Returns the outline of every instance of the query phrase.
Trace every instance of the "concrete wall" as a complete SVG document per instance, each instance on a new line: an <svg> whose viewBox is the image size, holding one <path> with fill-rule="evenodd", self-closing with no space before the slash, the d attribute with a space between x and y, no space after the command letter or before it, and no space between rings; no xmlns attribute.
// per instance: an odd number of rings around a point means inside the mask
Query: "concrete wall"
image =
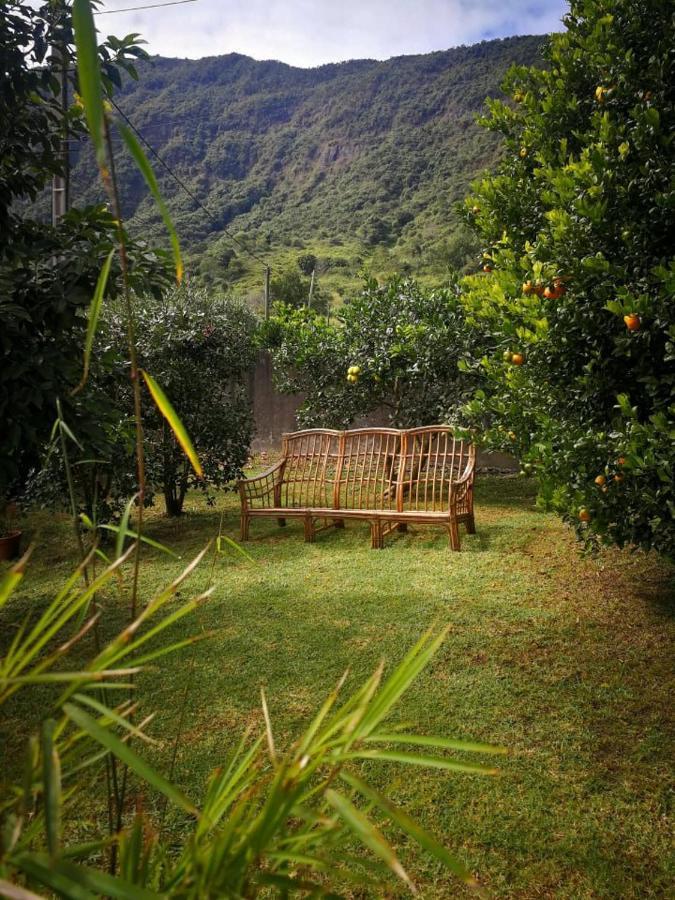
<svg viewBox="0 0 675 900"><path fill-rule="evenodd" d="M273 384L271 358L267 352L261 350L254 370L251 374L250 387L256 429L251 449L253 453L272 452L280 448L282 433L294 431L298 428L296 413L302 399L301 395L285 395L276 391ZM477 462L479 468L492 468L509 471L513 471L519 468L517 463L513 458L501 453L479 452ZM355 427L379 426L388 424L385 413L376 411L370 417L355 422Z"/></svg>

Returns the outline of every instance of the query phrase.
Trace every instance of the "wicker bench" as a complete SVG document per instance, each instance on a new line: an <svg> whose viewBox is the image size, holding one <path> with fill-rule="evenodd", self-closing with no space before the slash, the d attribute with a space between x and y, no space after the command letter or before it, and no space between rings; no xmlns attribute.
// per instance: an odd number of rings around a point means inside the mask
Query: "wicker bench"
<svg viewBox="0 0 675 900"><path fill-rule="evenodd" d="M408 523L440 524L447 528L452 549L460 550L459 524L465 524L467 533L474 534L473 487L475 467L475 448L471 443L456 439L446 425L403 430L380 428L369 428L346 431L311 429L283 435L281 460L262 474L239 482L241 502L241 540L248 540L251 518L274 517L283 526L290 517L303 519L305 541L313 542L318 531L331 527L344 527L345 519L362 519L370 522L373 549L382 549L385 536L395 529L404 530Z"/></svg>

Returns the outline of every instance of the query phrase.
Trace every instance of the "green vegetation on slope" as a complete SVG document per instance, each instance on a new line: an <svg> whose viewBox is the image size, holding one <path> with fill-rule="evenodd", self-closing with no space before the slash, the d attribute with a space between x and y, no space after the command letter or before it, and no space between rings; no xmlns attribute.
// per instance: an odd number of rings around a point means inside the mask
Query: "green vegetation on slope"
<svg viewBox="0 0 675 900"><path fill-rule="evenodd" d="M335 294L357 285L362 269L378 276L400 271L439 281L451 266L461 268L477 250L473 238L459 221L453 205L464 197L471 179L497 159L498 140L474 123L486 96L500 96L499 84L509 65L537 63L543 38L529 36L497 40L425 55L401 57L382 62L362 60L305 70L272 61L260 62L236 54L199 60L157 59L140 66L140 82L128 84L118 98L119 106L212 214L209 218L157 164L157 172L187 255L190 273L208 286L236 285L239 293L261 294L261 265L241 248L247 248L271 263L276 271L294 267L298 256L309 250L317 256L322 288ZM140 177L121 149L117 168L132 233L161 234L161 221ZM73 201L78 205L101 197L87 145L79 145L75 154ZM224 227L242 243L237 244L223 234Z"/></svg>

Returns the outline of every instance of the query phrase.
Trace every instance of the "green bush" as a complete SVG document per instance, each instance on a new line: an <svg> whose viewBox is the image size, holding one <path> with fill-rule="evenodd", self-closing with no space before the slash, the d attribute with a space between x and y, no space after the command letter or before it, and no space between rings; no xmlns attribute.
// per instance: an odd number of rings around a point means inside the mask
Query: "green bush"
<svg viewBox="0 0 675 900"><path fill-rule="evenodd" d="M462 403L470 396L480 375L479 367L470 363L479 335L478 329L469 328L455 288L427 291L413 281L395 277L381 287L373 280L366 280L364 292L341 308L334 325L310 311L279 306L267 332L278 387L281 391L302 393L306 396L299 412L300 421L306 426L348 427L356 418L377 411L384 412L396 427L409 427L453 419ZM349 368L360 370L350 378Z"/></svg>
<svg viewBox="0 0 675 900"><path fill-rule="evenodd" d="M610 5L592 0L576 0L565 18L567 32L551 36L547 70L513 68L503 86L514 102L489 101L484 125L504 136L504 160L493 174L478 183L465 205L466 219L475 226L483 241L487 273L466 278L463 301L467 315L495 334L496 348L485 362L486 384L467 410L475 422L488 423L487 438L494 445L517 451L525 470L539 476L542 501L561 512L585 538L675 552L673 469L673 298L675 278L672 237L675 232L673 183L672 6L660 0L620 0ZM510 352L523 356L522 365L514 365Z"/></svg>
<svg viewBox="0 0 675 900"><path fill-rule="evenodd" d="M161 385L191 437L203 468L203 478L197 478L189 462L156 406L147 406L144 412L143 428L146 445L146 473L150 488L163 494L168 516L181 515L186 491L192 487L201 488L212 501L212 489L223 487L242 475L242 469L247 460L253 431L253 417L248 386L249 373L255 361L255 317L243 303L225 298L212 298L206 291L182 285L158 300L146 296L139 302L136 314L137 349L140 366L153 374ZM124 313L109 316L108 335L124 359L126 335ZM128 389L128 370L117 368L119 386Z"/></svg>

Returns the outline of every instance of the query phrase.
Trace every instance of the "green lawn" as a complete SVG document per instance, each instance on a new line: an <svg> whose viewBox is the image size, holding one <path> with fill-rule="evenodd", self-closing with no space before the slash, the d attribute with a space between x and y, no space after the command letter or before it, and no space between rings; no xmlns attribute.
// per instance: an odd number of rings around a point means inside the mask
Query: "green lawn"
<svg viewBox="0 0 675 900"><path fill-rule="evenodd" d="M161 672L144 675L139 686L144 707L158 710L153 733L166 741L159 763L166 771L183 695L191 680L187 717L178 752L176 778L197 799L205 780L248 724L261 722L259 687L265 685L279 745L296 733L347 666L354 684L366 677L381 658L394 664L427 626L451 624L451 632L437 658L402 701L397 715L420 731L505 744L511 751L498 778L488 779L372 764L367 776L436 833L476 872L490 894L497 897L666 897L674 876L668 816L672 766L673 611L670 568L653 556L612 550L595 559L581 557L571 533L554 517L535 510L533 486L518 478L482 478L478 481L477 536L462 536L462 553L450 553L445 530L418 527L389 539L383 552L370 551L368 524L347 523L346 529L323 532L313 546L303 544L301 525L252 522L251 563L234 554L217 557L213 570L215 593L188 629L217 629L217 635L163 662ZM35 513L27 527L39 530L39 543L18 609L40 601L70 570L74 554L68 519ZM237 537L238 499L230 493L212 510L194 496L184 519L173 522L153 513L148 533L178 550L184 563L217 533L224 503L224 532ZM431 864L419 858L409 866L425 884L424 897L465 896ZM143 566L143 592L168 582L182 564L151 551ZM11 747L34 710L15 708L2 727ZM207 586L213 569L210 556L187 586L196 592ZM0 636L9 634L20 613L11 609L0 624Z"/></svg>

